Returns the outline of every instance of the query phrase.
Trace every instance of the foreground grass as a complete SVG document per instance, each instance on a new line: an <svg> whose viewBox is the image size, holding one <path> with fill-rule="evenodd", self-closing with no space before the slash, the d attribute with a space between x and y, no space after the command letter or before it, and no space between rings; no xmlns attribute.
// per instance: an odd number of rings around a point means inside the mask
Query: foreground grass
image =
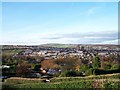
<svg viewBox="0 0 120 90"><path fill-rule="evenodd" d="M113 74L109 75L101 75L97 76L81 77L59 77L53 78L52 77L51 82L46 83L42 82L42 79L30 79L16 78L18 79L14 78L7 79L5 83L3 83L3 89L8 89L6 90L10 89L15 88L13 89L25 88L29 89L27 88L58 88L56 89L60 88L58 89L63 88L116 88L118 90L120 86L120 79L119 81L120 77L119 79L120 74Z"/></svg>
<svg viewBox="0 0 120 90"><path fill-rule="evenodd" d="M30 83L15 85L11 87L17 88L19 87L20 88L92 88L91 85L92 81L88 82L84 81L81 81L77 82L71 82L57 83L52 84L54 83L36 83L32 84Z"/></svg>

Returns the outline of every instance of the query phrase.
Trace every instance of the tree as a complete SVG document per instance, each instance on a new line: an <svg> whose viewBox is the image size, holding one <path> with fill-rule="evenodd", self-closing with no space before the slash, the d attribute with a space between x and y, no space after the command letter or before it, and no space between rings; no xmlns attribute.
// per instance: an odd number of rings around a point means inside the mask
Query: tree
<svg viewBox="0 0 120 90"><path fill-rule="evenodd" d="M80 65L78 63L75 68L76 71L80 71Z"/></svg>
<svg viewBox="0 0 120 90"><path fill-rule="evenodd" d="M120 70L120 64L114 64L113 66L112 64L111 70Z"/></svg>
<svg viewBox="0 0 120 90"><path fill-rule="evenodd" d="M107 61L105 61L104 64L104 69L106 70L111 69L111 63Z"/></svg>
<svg viewBox="0 0 120 90"><path fill-rule="evenodd" d="M84 64L83 64L80 69L81 72L84 72L88 70L89 69L88 65Z"/></svg>
<svg viewBox="0 0 120 90"><path fill-rule="evenodd" d="M58 66L55 62L55 60L51 60L53 59L49 60L46 60L42 61L41 66L43 69L55 69L59 68L59 64Z"/></svg>
<svg viewBox="0 0 120 90"><path fill-rule="evenodd" d="M41 65L37 64L36 64L34 68L35 71L40 71Z"/></svg>
<svg viewBox="0 0 120 90"><path fill-rule="evenodd" d="M26 77L30 75L30 66L27 62L23 61L25 62L20 62L17 66L16 72L17 76L24 77Z"/></svg>
<svg viewBox="0 0 120 90"><path fill-rule="evenodd" d="M80 60L78 58L74 57L69 57L65 58L61 58L56 60L55 63L60 66L63 71L68 70L76 70L76 67L78 69L80 64Z"/></svg>
<svg viewBox="0 0 120 90"><path fill-rule="evenodd" d="M93 63L93 67L94 69L98 69L101 65L100 63L100 59L98 55L96 56L95 57Z"/></svg>

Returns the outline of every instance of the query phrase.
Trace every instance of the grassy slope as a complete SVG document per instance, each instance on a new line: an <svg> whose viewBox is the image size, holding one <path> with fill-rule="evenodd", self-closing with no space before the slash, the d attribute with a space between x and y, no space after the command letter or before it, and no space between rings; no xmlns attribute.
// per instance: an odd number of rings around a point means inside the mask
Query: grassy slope
<svg viewBox="0 0 120 90"><path fill-rule="evenodd" d="M51 82L47 83L44 83L40 80L42 79L29 79L17 78L19 79L13 78L7 79L7 80L3 85L4 88L8 87L11 88L11 87L14 88L12 87L21 88L105 88L103 87L110 88L116 88L120 87L119 82L120 84L120 74L109 74L107 75L92 76L86 77L59 77L53 78L52 77Z"/></svg>

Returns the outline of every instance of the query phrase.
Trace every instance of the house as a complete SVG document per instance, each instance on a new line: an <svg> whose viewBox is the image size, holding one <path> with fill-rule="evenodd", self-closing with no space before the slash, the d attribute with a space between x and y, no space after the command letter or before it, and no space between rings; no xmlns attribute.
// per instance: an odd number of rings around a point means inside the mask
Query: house
<svg viewBox="0 0 120 90"><path fill-rule="evenodd" d="M33 51L30 49L26 49L28 50L25 50L24 54L31 54Z"/></svg>
<svg viewBox="0 0 120 90"><path fill-rule="evenodd" d="M52 75L57 74L59 72L57 70L53 69L49 69L47 73L47 74Z"/></svg>
<svg viewBox="0 0 120 90"><path fill-rule="evenodd" d="M0 68L10 68L10 66L5 65L1 65L3 66L0 66Z"/></svg>
<svg viewBox="0 0 120 90"><path fill-rule="evenodd" d="M35 78L36 77L40 77L42 75L39 73L34 73Z"/></svg>
<svg viewBox="0 0 120 90"><path fill-rule="evenodd" d="M100 52L99 54L98 52L98 55L104 56L108 54L109 53L104 52Z"/></svg>

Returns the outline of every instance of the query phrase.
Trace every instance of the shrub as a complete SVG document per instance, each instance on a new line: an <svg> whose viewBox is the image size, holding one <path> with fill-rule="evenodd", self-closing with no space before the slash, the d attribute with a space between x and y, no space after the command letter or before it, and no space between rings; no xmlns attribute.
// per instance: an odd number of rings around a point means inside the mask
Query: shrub
<svg viewBox="0 0 120 90"><path fill-rule="evenodd" d="M72 77L73 75L73 77L77 76L81 76L81 73L78 71L72 70L70 71L65 71L60 74L59 77Z"/></svg>
<svg viewBox="0 0 120 90"><path fill-rule="evenodd" d="M86 75L93 75L93 73L94 69L92 68L91 68L86 71Z"/></svg>
<svg viewBox="0 0 120 90"><path fill-rule="evenodd" d="M111 68L111 70L120 70L120 64L113 64Z"/></svg>

